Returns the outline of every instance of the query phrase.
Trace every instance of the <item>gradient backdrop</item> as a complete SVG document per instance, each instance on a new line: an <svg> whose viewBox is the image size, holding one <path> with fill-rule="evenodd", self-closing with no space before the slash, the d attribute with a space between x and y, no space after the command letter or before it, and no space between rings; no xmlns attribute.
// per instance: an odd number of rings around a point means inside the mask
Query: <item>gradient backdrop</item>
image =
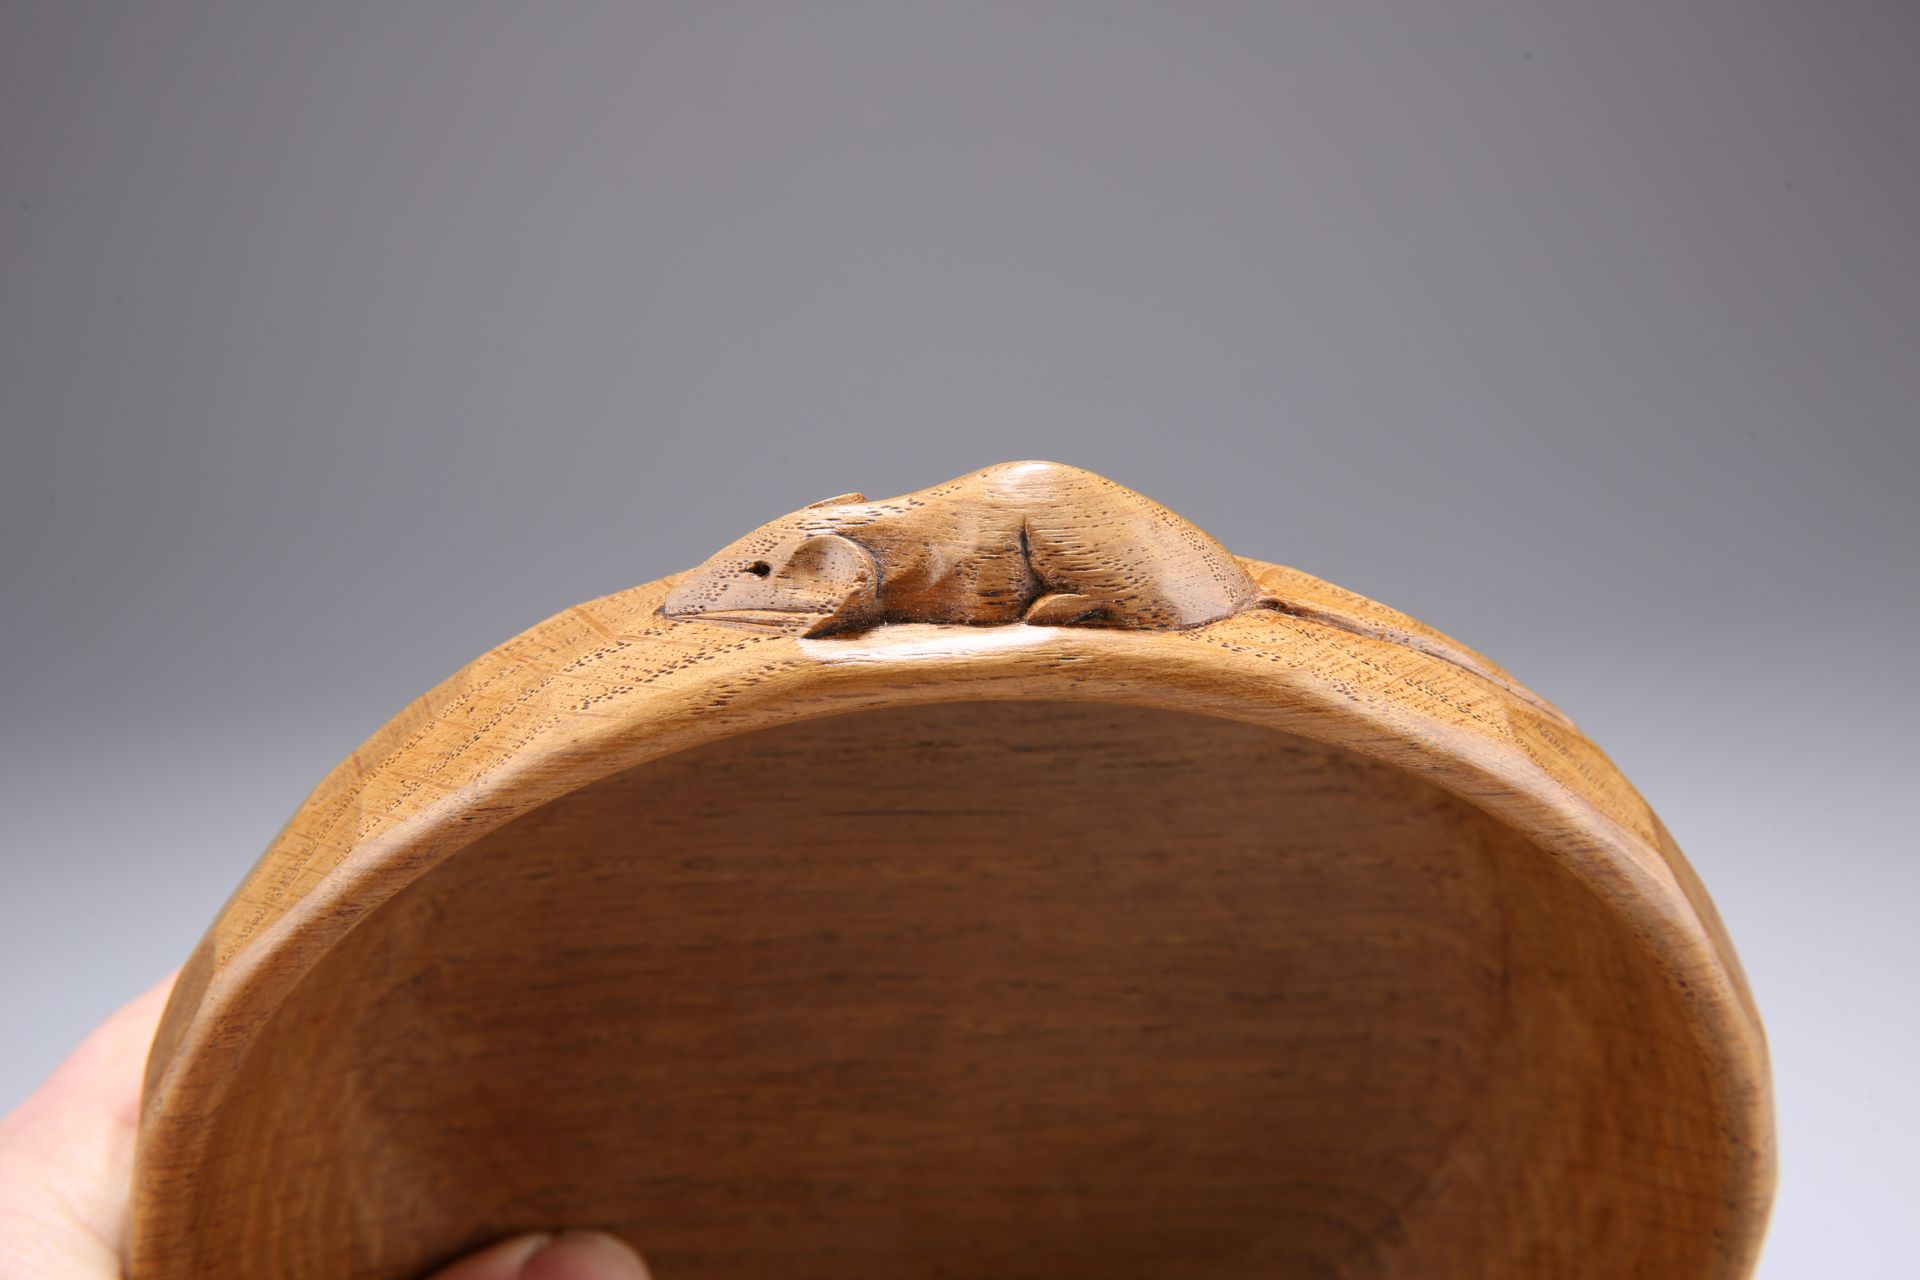
<svg viewBox="0 0 1920 1280"><path fill-rule="evenodd" d="M1011 457L1069 460L1149 492L1246 553L1297 565L1406 609L1494 655L1570 711L1658 807L1707 880L1742 951L1775 1046L1784 1175L1764 1277L1891 1275L1910 1253L1919 1078L1914 635L1920 620L1920 9L1899 3L1335 3L1306 5L94 4L0 0L0 1109L17 1101L95 1019L178 962L303 792L368 731L468 658L565 605L685 567L764 518L853 487L884 496Z"/></svg>

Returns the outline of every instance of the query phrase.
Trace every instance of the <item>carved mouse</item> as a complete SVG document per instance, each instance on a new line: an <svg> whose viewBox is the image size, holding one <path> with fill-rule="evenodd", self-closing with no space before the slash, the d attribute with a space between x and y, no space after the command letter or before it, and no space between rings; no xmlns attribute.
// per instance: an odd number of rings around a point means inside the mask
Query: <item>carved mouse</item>
<svg viewBox="0 0 1920 1280"><path fill-rule="evenodd" d="M1425 653L1507 690L1565 724L1566 716L1470 649L1355 596L1351 600L1316 580L1296 598L1283 598L1256 584L1239 560L1198 527L1142 495L1088 471L1057 463L1030 461L1000 464L893 500L870 502L857 492L819 502L753 530L684 576L669 592L660 611L670 617L751 620L759 613L814 615L806 637L851 633L889 622L1070 625L1139 629L1178 629L1198 626L1250 609L1265 609Z"/></svg>
<svg viewBox="0 0 1920 1280"><path fill-rule="evenodd" d="M661 612L679 618L767 611L818 615L807 636L857 631L888 622L1073 625L1144 629L1189 628L1228 616L1256 603L1257 589L1241 563L1201 529L1144 496L1088 471L1055 462L1027 461L1001 464L884 502L855 493L822 501L757 528L692 570L669 592Z"/></svg>

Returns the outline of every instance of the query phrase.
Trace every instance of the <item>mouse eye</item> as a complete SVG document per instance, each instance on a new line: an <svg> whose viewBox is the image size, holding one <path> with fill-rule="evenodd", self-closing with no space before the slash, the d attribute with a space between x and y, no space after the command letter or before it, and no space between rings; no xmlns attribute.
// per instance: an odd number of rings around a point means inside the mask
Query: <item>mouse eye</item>
<svg viewBox="0 0 1920 1280"><path fill-rule="evenodd" d="M771 572L771 567L766 561L756 561L747 568L746 572L762 578L769 576Z"/></svg>

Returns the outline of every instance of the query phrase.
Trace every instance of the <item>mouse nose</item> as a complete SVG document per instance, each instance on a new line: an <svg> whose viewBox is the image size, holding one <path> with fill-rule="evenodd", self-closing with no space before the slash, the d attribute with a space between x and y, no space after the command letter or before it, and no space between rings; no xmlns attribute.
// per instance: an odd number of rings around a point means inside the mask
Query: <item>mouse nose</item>
<svg viewBox="0 0 1920 1280"><path fill-rule="evenodd" d="M702 613L710 606L704 594L698 590L700 576L697 571L690 571L674 586L667 593L660 608L662 613L671 616L684 616Z"/></svg>

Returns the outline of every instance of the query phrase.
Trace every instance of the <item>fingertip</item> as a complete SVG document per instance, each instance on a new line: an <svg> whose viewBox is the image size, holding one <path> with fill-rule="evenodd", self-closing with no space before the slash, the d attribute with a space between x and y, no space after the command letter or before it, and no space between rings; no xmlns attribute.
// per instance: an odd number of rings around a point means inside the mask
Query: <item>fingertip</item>
<svg viewBox="0 0 1920 1280"><path fill-rule="evenodd" d="M524 1275L524 1268L530 1258L553 1242L553 1236L545 1233L534 1233L509 1238L462 1259L434 1275L431 1280L515 1280Z"/></svg>
<svg viewBox="0 0 1920 1280"><path fill-rule="evenodd" d="M544 1233L523 1235L503 1240L436 1273L432 1280L650 1280L650 1273L638 1254L626 1243L606 1233L594 1231L571 1231L556 1236Z"/></svg>
<svg viewBox="0 0 1920 1280"><path fill-rule="evenodd" d="M564 1233L527 1259L518 1275L518 1280L650 1280L650 1271L631 1246L614 1236L596 1230Z"/></svg>

